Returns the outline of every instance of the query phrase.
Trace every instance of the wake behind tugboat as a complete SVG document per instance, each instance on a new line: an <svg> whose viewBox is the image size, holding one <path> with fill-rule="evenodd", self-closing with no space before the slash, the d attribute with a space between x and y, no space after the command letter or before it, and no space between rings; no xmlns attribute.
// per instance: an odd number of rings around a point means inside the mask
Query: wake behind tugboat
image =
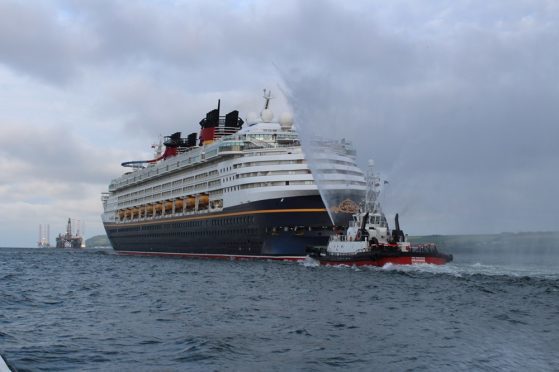
<svg viewBox="0 0 559 372"><path fill-rule="evenodd" d="M425 244L413 246L407 241L404 232L400 229L398 213L395 217L395 229L390 232L386 218L377 199L380 193L380 178L374 175L372 161L370 161L367 177L367 191L364 211L353 214L353 218L345 233L334 234L330 238L327 246L307 246L307 252L311 258L318 260L323 265L383 266L390 263L402 265L419 264L428 264L443 265L453 260L453 255L440 253L435 244Z"/></svg>

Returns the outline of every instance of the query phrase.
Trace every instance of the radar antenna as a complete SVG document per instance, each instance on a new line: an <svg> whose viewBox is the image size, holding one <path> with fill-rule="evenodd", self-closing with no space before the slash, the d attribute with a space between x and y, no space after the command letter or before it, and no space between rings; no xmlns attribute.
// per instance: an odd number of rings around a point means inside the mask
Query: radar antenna
<svg viewBox="0 0 559 372"><path fill-rule="evenodd" d="M271 96L271 90L263 89L263 93L264 93L263 97L265 100L265 104L264 109L268 109L269 108L269 104L270 100L274 98L274 97Z"/></svg>

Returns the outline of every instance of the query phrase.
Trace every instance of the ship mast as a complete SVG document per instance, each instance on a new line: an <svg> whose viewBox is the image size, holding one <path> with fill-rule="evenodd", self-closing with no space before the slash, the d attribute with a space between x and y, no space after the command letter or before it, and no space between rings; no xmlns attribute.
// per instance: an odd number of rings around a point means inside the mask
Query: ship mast
<svg viewBox="0 0 559 372"><path fill-rule="evenodd" d="M263 97L265 100L265 104L264 108L265 110L269 108L269 103L272 98L273 98L271 95L271 90L263 89L263 93L264 93Z"/></svg>

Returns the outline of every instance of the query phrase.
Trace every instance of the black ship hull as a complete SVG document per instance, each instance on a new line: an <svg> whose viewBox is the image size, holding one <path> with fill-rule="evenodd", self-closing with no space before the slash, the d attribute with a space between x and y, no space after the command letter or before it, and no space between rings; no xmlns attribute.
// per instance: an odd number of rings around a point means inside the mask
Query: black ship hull
<svg viewBox="0 0 559 372"><path fill-rule="evenodd" d="M154 255L176 255L212 258L260 258L296 260L306 257L305 248L310 245L326 245L333 227L331 219L319 195L308 196L273 199L249 203L231 208L226 208L221 211L145 220L139 220L113 224L105 224L105 229L113 247L118 253ZM352 214L339 209L334 212L336 224L346 224ZM360 200L361 195L346 195L343 200Z"/></svg>

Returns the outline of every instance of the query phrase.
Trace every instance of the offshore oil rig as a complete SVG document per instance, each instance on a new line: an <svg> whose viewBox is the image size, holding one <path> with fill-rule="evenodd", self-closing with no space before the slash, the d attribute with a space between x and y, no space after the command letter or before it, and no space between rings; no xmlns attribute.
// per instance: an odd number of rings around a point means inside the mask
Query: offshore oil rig
<svg viewBox="0 0 559 372"><path fill-rule="evenodd" d="M77 230L75 235L73 235L72 230L72 225L71 220L72 219L68 218L67 228L65 234L60 233L56 239L56 248L85 248L85 243L83 238L80 232L80 225L78 220L78 225Z"/></svg>
<svg viewBox="0 0 559 372"><path fill-rule="evenodd" d="M50 246L50 225L44 225L44 230L42 225L40 223L39 228L39 232L38 243L37 241L38 248L49 248Z"/></svg>

